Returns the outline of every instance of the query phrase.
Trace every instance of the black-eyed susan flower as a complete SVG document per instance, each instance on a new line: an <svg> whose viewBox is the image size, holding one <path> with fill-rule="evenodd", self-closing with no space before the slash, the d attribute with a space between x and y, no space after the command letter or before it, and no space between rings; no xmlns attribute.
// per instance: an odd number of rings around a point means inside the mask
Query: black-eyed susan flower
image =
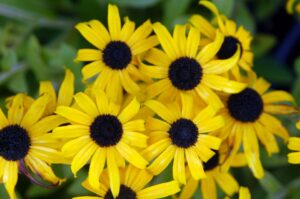
<svg viewBox="0 0 300 199"><path fill-rule="evenodd" d="M140 119L131 120L139 111L140 105L136 99L133 99L127 106L120 110L120 105L117 105L108 99L105 93L101 90L97 90L92 97L84 93L77 93L74 98L77 106L71 107L61 106L57 108L56 113L66 118L72 124L56 128L53 132L53 136L57 138L64 138L71 139L63 145L62 150L66 157L72 157L71 169L75 176L78 171L91 159L88 177L89 182L94 188L99 188L99 178L104 168L106 162L110 181L110 187L114 196L117 196L120 190L120 182L119 167L125 167L125 160L139 168L144 169L148 163L133 147L140 147L142 148L147 146L147 136L137 132L144 131L144 120Z"/></svg>
<svg viewBox="0 0 300 199"><path fill-rule="evenodd" d="M29 177L34 181L34 177L28 175L28 171L27 167L34 173L48 181L54 184L59 184L62 180L57 177L53 172L50 166L51 163L60 162L62 158L60 153L46 144L53 141L50 138L47 133L57 126L57 123L53 124L51 116L47 117L43 117L43 114L49 99L49 96L45 94L32 102L26 109L24 106L24 98L23 94L18 94L11 99L10 105L7 116L7 118L0 108L0 181L4 183L10 197L10 198L15 199L14 189L18 179L18 172L21 172Z"/></svg>
<svg viewBox="0 0 300 199"><path fill-rule="evenodd" d="M160 23L154 23L153 28L163 49L163 51L156 48L150 50L147 54L145 58L146 61L152 64L151 66L141 62L140 70L146 75L158 80L148 87L148 97L153 98L159 95L159 100L166 101L171 101L178 97L180 93L188 93L195 96L199 96L206 102L211 104L217 108L222 107L222 103L213 90L222 91L230 93L235 93L244 88L244 84L228 80L228 79L219 75L227 71L236 64L240 55L238 49L233 56L228 59L214 60L215 55L218 51L223 41L223 36L218 33L214 41L199 50L200 34L199 30L193 27L190 28L186 36L186 26L177 25L174 30L172 37L166 28Z"/></svg>
<svg viewBox="0 0 300 199"><path fill-rule="evenodd" d="M273 116L273 114L285 114L290 112L293 108L283 103L294 102L293 97L288 93L284 91L268 91L270 84L262 78L259 78L252 81L248 87L239 93L230 95L227 99L224 100L226 104L224 109L221 111L221 115L224 117L225 125L220 132L219 137L226 139L230 146L232 146L232 154L235 154L239 150L242 144L247 159L248 165L256 178L262 178L264 174L263 168L260 161L259 154L259 145L258 140L263 144L269 155L278 152L279 150L275 136L276 135L287 141L289 137L288 132L280 121ZM231 155L224 165L224 169L232 160Z"/></svg>
<svg viewBox="0 0 300 199"><path fill-rule="evenodd" d="M108 5L108 31L103 24L96 20L92 20L84 23L79 23L76 27L87 41L93 45L98 49L79 49L76 59L78 61L84 61L91 62L83 67L82 72L84 81L96 75L98 75L93 88L106 90L108 94L108 97L115 101L120 102L122 98L123 87L128 93L134 94L139 91L139 87L133 78L143 78L137 67L137 57L154 46L158 44L157 38L154 36L150 36L152 29L152 23L148 20L135 30L135 23L126 18L125 23L122 27L119 12L117 6L113 5Z"/></svg>
<svg viewBox="0 0 300 199"><path fill-rule="evenodd" d="M148 166L148 170L155 175L160 174L170 163L173 159L173 178L181 183L186 184L185 166L185 162L187 162L189 171L194 179L204 178L206 175L203 166L203 162L206 162L215 154L213 150L217 150L219 148L221 140L219 138L206 134L221 128L224 124L223 118L215 115L216 113L215 109L209 106L202 110L196 110L193 106L193 98L187 94L181 93L182 103L181 107L177 104L173 104L166 106L160 102L155 100L150 100L144 103L147 106L155 112L159 118L154 117L147 119L147 126L149 131L149 136L151 140L151 144L143 151L143 155L150 161L152 160L151 164Z"/></svg>
<svg viewBox="0 0 300 199"><path fill-rule="evenodd" d="M217 184L226 195L231 196L238 192L239 188L239 184L238 183L230 172L226 171L222 171L221 166L224 161L227 157L228 153L230 153L229 147L224 143L217 152L215 150L215 155L205 163L203 163L204 170L206 174L206 178L199 180L194 179L190 176L187 181L186 185L183 188L178 198L183 199L192 198L196 191L198 186L200 186L201 194L203 199L217 199L218 197ZM245 159L243 154L238 154L234 159L232 166L239 167L245 165Z"/></svg>
<svg viewBox="0 0 300 199"><path fill-rule="evenodd" d="M288 145L288 149L295 151L297 152L292 152L288 154L288 162L291 164L300 164L300 138L296 137L291 137L290 139L289 137ZM300 122L297 122L296 126L298 130L299 128L300 130Z"/></svg>
<svg viewBox="0 0 300 199"><path fill-rule="evenodd" d="M40 84L39 90L39 94L42 95L46 92L48 94L50 98L45 111L45 115L49 115L54 114L56 107L61 106L70 106L72 102L73 98L74 90L74 76L70 69L66 69L65 71L65 75L64 79L61 84L59 90L57 94L55 89L53 85L50 81L41 81Z"/></svg>
<svg viewBox="0 0 300 199"><path fill-rule="evenodd" d="M148 199L154 199L163 198L174 194L180 191L178 183L176 181L172 181L151 186L147 187L147 184L151 181L153 177L150 173L145 170L141 170L134 167L130 165L127 167L120 170L121 175L120 191L118 195L114 197L109 183L110 180L107 172L103 172L100 181L100 185L96 189L90 185L88 180L83 182L83 186L88 190L98 195L98 197L92 197L88 196L78 197L72 199L85 199L89 198L98 199Z"/></svg>
<svg viewBox="0 0 300 199"><path fill-rule="evenodd" d="M253 53L251 50L251 44L252 36L243 26L237 27L237 24L233 21L224 16L221 16L217 8L211 1L201 0L199 3L203 5L212 11L216 15L218 27L215 27L202 16L200 15L193 15L190 20L191 24L199 29L200 32L209 40L213 41L216 37L219 31L224 37L224 39L221 46L216 54L216 58L221 60L223 59L227 59L233 56L240 47L240 56L236 66L231 68L232 73L239 78L240 74L239 67L240 67L247 71L251 70L253 63Z"/></svg>

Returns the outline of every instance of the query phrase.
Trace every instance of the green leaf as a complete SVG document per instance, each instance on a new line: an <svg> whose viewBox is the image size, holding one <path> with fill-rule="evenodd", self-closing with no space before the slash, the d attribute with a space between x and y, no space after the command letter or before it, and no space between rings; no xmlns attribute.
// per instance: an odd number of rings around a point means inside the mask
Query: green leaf
<svg viewBox="0 0 300 199"><path fill-rule="evenodd" d="M275 46L277 41L275 36L270 34L266 34L260 33L256 35L255 35L254 39L252 43L253 48L252 48L256 59L263 56L270 52L271 49Z"/></svg>
<svg viewBox="0 0 300 199"><path fill-rule="evenodd" d="M25 73L22 71L17 73L11 77L7 84L8 88L15 93L22 92L23 92L27 93L28 91L28 86L26 80Z"/></svg>
<svg viewBox="0 0 300 199"><path fill-rule="evenodd" d="M6 71L10 70L13 66L17 64L17 55L15 51L16 50L10 49L6 49L8 50L4 51L2 60L1 61L1 69L3 70L0 70L1 71Z"/></svg>
<svg viewBox="0 0 300 199"><path fill-rule="evenodd" d="M42 50L40 45L36 37L32 36L29 39L27 47L26 57L29 67L30 68L31 68L38 80L45 80L49 79L49 76L50 72L45 62L42 58Z"/></svg>
<svg viewBox="0 0 300 199"><path fill-rule="evenodd" d="M231 16L233 12L235 3L234 0L213 0L212 2L217 6L221 13L228 17L232 17Z"/></svg>
<svg viewBox="0 0 300 199"><path fill-rule="evenodd" d="M26 69L27 68L24 64L20 63L22 64L18 64L14 66L13 67L12 69L6 72L4 72L0 73L0 85L4 83L4 82L10 78L15 74L18 72L19 72Z"/></svg>
<svg viewBox="0 0 300 199"><path fill-rule="evenodd" d="M109 2L117 4L121 6L131 7L136 8L144 8L153 6L160 2L162 0L137 0L139 1L133 0L112 0Z"/></svg>
<svg viewBox="0 0 300 199"><path fill-rule="evenodd" d="M163 6L164 11L163 20L164 25L165 25L169 28L170 28L174 25L174 21L179 18L185 13L189 6L192 1L190 0L179 0L181 1L175 0L165 0Z"/></svg>
<svg viewBox="0 0 300 199"><path fill-rule="evenodd" d="M277 61L272 57L263 57L265 58L258 59L255 61L254 66L254 70L261 76L262 76L272 83L276 83L282 85L289 85L291 84L293 80L293 76L291 72L286 65L282 64Z"/></svg>
<svg viewBox="0 0 300 199"><path fill-rule="evenodd" d="M234 18L237 24L240 25L244 26L246 29L252 33L256 32L255 31L255 21L253 17L246 6L245 7L244 1L237 1L236 4L236 9L234 11Z"/></svg>
<svg viewBox="0 0 300 199"><path fill-rule="evenodd" d="M260 179L259 182L260 184L263 188L268 194L270 196L272 196L277 192L283 188L283 185L269 172L265 170L265 174L264 178Z"/></svg>

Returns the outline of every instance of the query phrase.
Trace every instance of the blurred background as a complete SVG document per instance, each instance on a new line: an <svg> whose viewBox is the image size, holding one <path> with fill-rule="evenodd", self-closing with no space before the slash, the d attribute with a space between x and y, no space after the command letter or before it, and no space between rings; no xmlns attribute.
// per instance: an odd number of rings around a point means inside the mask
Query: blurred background
<svg viewBox="0 0 300 199"><path fill-rule="evenodd" d="M5 98L19 92L23 92L33 96L38 94L39 81L50 80L57 88L64 75L64 68L69 68L76 74L76 91L83 90L80 72L81 65L74 62L77 49L90 46L73 27L77 22L98 19L106 24L107 8L108 1L100 0L0 0L0 106L4 107ZM255 56L255 69L258 74L270 81L275 89L283 89L292 92L299 105L300 99L300 14L289 15L285 8L286 0L213 0L222 13L248 29L254 36L252 46ZM241 185L249 187L254 199L268 198L273 199L300 199L300 166L287 165L286 151L284 143L281 143L281 153L270 157L262 150L262 160L266 170L266 177L258 182L247 169L232 170ZM175 23L184 23L192 14L197 13L209 16L209 12L205 9L198 6L198 0L112 0L108 2L118 5L122 16L128 16L138 24L150 18L152 22L161 21L171 30ZM68 178L67 182L55 189L44 189L32 184L21 175L17 187L17 191L21 199L68 199L74 196L88 194L80 185L86 176L86 171L81 171L76 180L72 180L72 175L68 167L60 166L54 166L59 176ZM292 135L299 135L293 124L300 118L296 115L281 118L288 127ZM171 172L168 170L153 182L165 182L171 178ZM2 184L0 190L0 199L9 199ZM196 194L195 199L201 198L199 189Z"/></svg>

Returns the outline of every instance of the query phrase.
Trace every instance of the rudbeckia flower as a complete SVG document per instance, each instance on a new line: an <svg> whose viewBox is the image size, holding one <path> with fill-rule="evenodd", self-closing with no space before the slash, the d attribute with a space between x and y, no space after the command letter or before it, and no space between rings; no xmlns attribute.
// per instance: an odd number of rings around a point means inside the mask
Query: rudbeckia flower
<svg viewBox="0 0 300 199"><path fill-rule="evenodd" d="M155 23L153 27L162 47L163 51L156 48L150 50L147 54L145 58L146 61L152 64L151 66L141 62L140 68L143 73L157 80L147 88L149 99L158 96L160 101L171 101L180 96L179 93L187 93L202 98L205 102L213 105L214 107L219 108L223 106L222 102L213 90L222 91L229 93L234 93L238 92L244 88L244 84L232 81L220 75L232 68L237 62L241 53L238 49L233 56L228 59L217 60L213 59L220 48L224 38L221 34L217 34L215 40L201 49L199 51L200 34L199 30L193 27L190 28L186 36L186 26L177 25L174 30L172 37L166 28L160 23Z"/></svg>
<svg viewBox="0 0 300 199"><path fill-rule="evenodd" d="M79 49L76 59L78 61L91 62L82 68L83 80L86 80L96 75L98 76L94 84L94 88L107 91L109 98L116 102L120 102L122 97L123 87L128 93L135 94L139 91L139 85L133 80L137 78L143 79L143 75L139 71L137 67L138 64L137 57L154 46L158 44L157 38L154 36L150 36L152 29L152 23L148 20L135 30L135 23L126 18L125 23L122 27L119 12L117 6L113 5L108 5L108 31L102 23L96 20L92 20L88 22L79 23L76 27L85 39L98 49Z"/></svg>
<svg viewBox="0 0 300 199"><path fill-rule="evenodd" d="M222 144L222 145L218 151L215 151L215 155L205 163L203 163L204 170L206 174L206 178L200 180L196 180L191 177L189 177L186 184L183 188L178 198L179 199L183 199L192 198L196 191L198 186L200 186L201 194L203 199L217 199L218 195L217 186L228 196L232 196L239 191L239 185L232 174L227 171L222 171L221 166L230 151L228 146L226 144ZM240 167L245 165L245 159L243 154L237 154L234 161L232 166L236 167Z"/></svg>
<svg viewBox="0 0 300 199"><path fill-rule="evenodd" d="M42 117L49 99L49 96L45 94L32 102L26 110L24 107L24 98L23 94L18 94L11 99L11 104L8 110L7 118L0 108L0 181L5 184L6 189L11 199L15 199L16 197L14 189L18 179L18 172L22 173L28 177L34 182L38 183L34 177L29 173L29 169L35 174L56 185L62 182L53 172L50 166L51 163L61 162L62 157L60 153L47 145L48 142L52 142L52 140L48 133L50 131L58 125L51 123L53 117Z"/></svg>
<svg viewBox="0 0 300 199"><path fill-rule="evenodd" d="M88 190L98 195L98 197L92 197L88 196L78 197L72 199L86 199L90 198L97 199L115 199L113 198L120 199L157 199L166 197L174 194L180 191L178 183L176 181L172 181L146 187L147 184L152 180L153 176L145 170L141 170L134 167L130 165L130 166L120 170L121 176L120 191L118 195L114 197L111 190L109 183L110 180L108 176L107 172L103 172L100 181L100 186L95 188L90 185L88 180L83 182L83 186Z"/></svg>
<svg viewBox="0 0 300 199"><path fill-rule="evenodd" d="M207 134L210 132L220 129L224 124L223 118L216 115L215 109L209 106L202 110L196 110L193 106L193 98L186 94L181 94L182 100L182 106L175 104L171 104L170 106L166 106L160 102L155 100L150 100L144 103L147 106L155 112L159 118L155 117L150 118L147 120L147 124L150 140L153 136L152 143L143 151L143 155L152 163L148 166L148 170L155 175L160 174L170 163L173 159L173 178L181 183L186 184L185 165L186 160L192 177L197 180L206 176L203 166L203 162L207 162L216 153L212 150L216 150L220 147L221 140L218 138Z"/></svg>
<svg viewBox="0 0 300 199"><path fill-rule="evenodd" d="M300 138L296 137L291 137L289 140L288 145L288 149L296 151L297 152L292 152L288 154L288 162L291 164L300 164ZM298 130L299 128L300 130L300 122L297 122L296 126Z"/></svg>
<svg viewBox="0 0 300 199"><path fill-rule="evenodd" d="M239 67L247 71L251 70L253 63L253 53L250 47L252 38L251 34L246 30L243 26L237 27L237 24L233 21L224 16L221 16L218 10L215 5L211 2L205 0L201 0L199 3L203 5L212 11L216 15L218 27L215 27L202 16L200 15L193 15L190 20L190 22L193 26L198 28L201 33L209 40L214 41L219 31L224 37L224 39L221 46L216 54L216 59L227 59L233 56L236 52L236 51L240 50L240 54L239 59L236 65L230 69L236 77L240 77L240 72Z"/></svg>
<svg viewBox="0 0 300 199"><path fill-rule="evenodd" d="M276 135L287 141L289 137L288 132L281 122L272 115L275 114L285 114L290 112L293 108L283 103L293 103L294 101L293 97L288 93L284 91L268 91L271 85L262 78L259 78L252 81L247 88L236 94L229 95L225 100L225 108L220 111L225 120L225 125L220 132L219 137L226 139L229 145L233 147L232 152L233 155L239 150L242 144L247 159L248 165L256 178L262 178L264 174L262 165L261 164L259 156L259 145L258 140L263 144L269 155L279 152L279 148L275 136ZM223 167L226 168L226 165L233 160L230 156Z"/></svg>
<svg viewBox="0 0 300 199"><path fill-rule="evenodd" d="M125 167L125 160L139 168L144 169L148 163L133 147L138 147L142 148L147 146L147 136L139 132L144 130L144 120L140 119L131 120L139 111L140 105L136 99L133 99L128 105L121 109L122 106L117 105L108 99L105 93L101 90L97 90L92 97L82 92L76 94L74 98L76 103L73 107L61 106L57 108L56 113L65 118L72 124L56 128L52 133L54 137L69 140L62 146L62 151L65 156L72 158L71 169L75 176L78 171L91 160L88 177L89 182L94 188L99 188L99 178L104 168L106 162L110 181L110 186L113 196L117 196L120 190L120 182L119 167Z"/></svg>

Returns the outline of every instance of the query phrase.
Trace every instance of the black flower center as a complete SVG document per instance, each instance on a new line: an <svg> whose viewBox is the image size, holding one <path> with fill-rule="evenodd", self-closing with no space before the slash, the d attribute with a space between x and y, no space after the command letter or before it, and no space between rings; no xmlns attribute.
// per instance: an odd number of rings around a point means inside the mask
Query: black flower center
<svg viewBox="0 0 300 199"><path fill-rule="evenodd" d="M104 63L112 69L117 70L121 70L127 67L129 63L130 63L132 59L132 55L131 51L129 47L125 42L119 41L111 41L111 42L107 44L107 45L103 51L103 59Z"/></svg>
<svg viewBox="0 0 300 199"><path fill-rule="evenodd" d="M227 59L233 56L237 50L238 48L238 46L239 44L241 48L242 46L239 40L234 37L230 36L226 36L223 41L222 45L217 54L217 57L220 59Z"/></svg>
<svg viewBox="0 0 300 199"><path fill-rule="evenodd" d="M253 122L257 120L262 113L263 111L263 102L261 96L254 90L250 88L247 88L237 94L232 94L229 98L227 103L228 109L232 117L239 121L244 122Z"/></svg>
<svg viewBox="0 0 300 199"><path fill-rule="evenodd" d="M172 123L171 127L168 132L171 139L174 145L179 146L177 147L187 148L193 145L197 142L198 134L198 128L192 121L187 119L182 118L180 119L179 119L173 123Z"/></svg>
<svg viewBox="0 0 300 199"><path fill-rule="evenodd" d="M137 196L135 192L130 188L124 185L121 185L120 187L120 191L118 197L117 195L116 199L137 199ZM105 194L104 199L114 199L113 195L112 194L111 190L110 190Z"/></svg>
<svg viewBox="0 0 300 199"><path fill-rule="evenodd" d="M26 130L18 125L10 125L0 130L0 155L5 159L9 161L15 161L23 159L27 154L29 150L31 142L27 132Z"/></svg>
<svg viewBox="0 0 300 199"><path fill-rule="evenodd" d="M219 165L219 152L217 151L216 150L214 156L205 163L203 163L204 170L207 171L213 170L213 169Z"/></svg>
<svg viewBox="0 0 300 199"><path fill-rule="evenodd" d="M178 58L178 59L171 63L170 68L169 66L168 76L170 80L175 87L180 90L191 90L195 88L200 82L202 77L202 69L199 63L194 59L186 57L181 57L183 58Z"/></svg>
<svg viewBox="0 0 300 199"><path fill-rule="evenodd" d="M120 140L122 136L123 132L122 124L121 123L118 119L118 118L112 115L99 115L94 121L90 127L90 136L99 146L103 147L107 147L116 145Z"/></svg>

